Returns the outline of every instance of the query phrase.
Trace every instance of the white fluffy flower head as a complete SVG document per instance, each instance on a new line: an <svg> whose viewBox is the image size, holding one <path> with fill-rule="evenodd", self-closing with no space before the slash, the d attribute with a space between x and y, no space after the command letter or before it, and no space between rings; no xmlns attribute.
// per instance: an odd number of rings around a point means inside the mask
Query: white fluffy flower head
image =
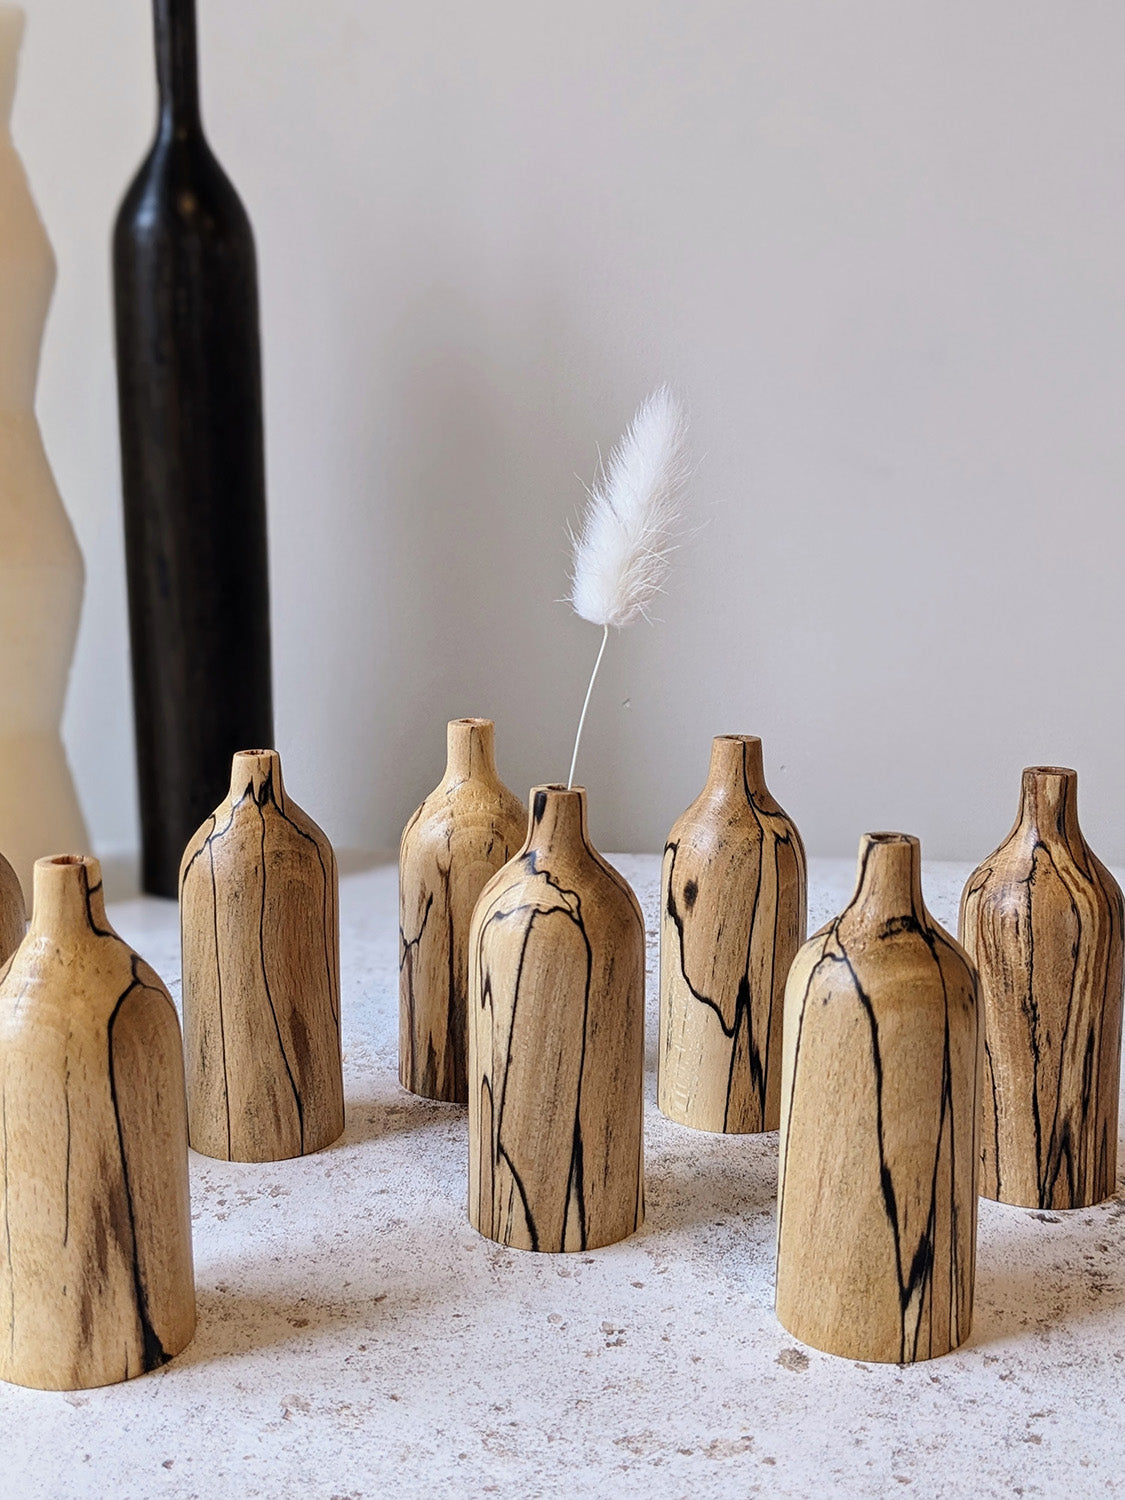
<svg viewBox="0 0 1125 1500"><path fill-rule="evenodd" d="M645 400L593 486L574 546L570 601L577 614L598 626L626 627L640 617L646 618L667 574L681 516L680 496L689 473L686 450L687 421L683 410L666 385Z"/></svg>

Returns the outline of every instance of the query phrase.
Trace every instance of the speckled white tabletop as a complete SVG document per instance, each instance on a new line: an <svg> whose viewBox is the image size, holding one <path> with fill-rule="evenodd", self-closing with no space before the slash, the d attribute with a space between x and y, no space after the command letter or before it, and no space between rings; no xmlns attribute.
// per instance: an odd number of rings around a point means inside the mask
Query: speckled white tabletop
<svg viewBox="0 0 1125 1500"><path fill-rule="evenodd" d="M582 1256L545 1256L509 1251L479 1237L466 1222L466 1112L413 1098L398 1087L396 870L388 863L346 877L342 884L344 1028L348 1123L344 1139L320 1156L262 1167L191 1158L200 1329L191 1347L161 1371L118 1387L61 1396L0 1385L0 1500L226 1500L382 1500L386 1497L721 1496L1086 1496L1125 1493L1125 1201L1061 1216L982 1203L974 1335L959 1352L915 1367L860 1365L796 1346L771 1312L777 1136L725 1138L669 1124L655 1110L655 948L650 946L647 1223L631 1241ZM179 994L178 928L173 904L139 899L111 907L111 920ZM814 928L838 910L851 890L851 861L812 861L810 916ZM927 865L924 892L934 915L952 928L966 865ZM614 860L636 887L654 940L660 862L651 855Z"/></svg>

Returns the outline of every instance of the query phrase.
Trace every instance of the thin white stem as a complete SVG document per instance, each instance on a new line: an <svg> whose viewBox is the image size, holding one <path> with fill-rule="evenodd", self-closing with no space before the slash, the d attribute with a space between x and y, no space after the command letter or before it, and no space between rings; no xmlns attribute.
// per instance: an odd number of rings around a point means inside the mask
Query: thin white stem
<svg viewBox="0 0 1125 1500"><path fill-rule="evenodd" d="M603 636L587 689L578 725L567 786L567 791L573 787L575 771L579 748L585 720L593 689L607 644L609 627L607 623L603 628Z"/></svg>

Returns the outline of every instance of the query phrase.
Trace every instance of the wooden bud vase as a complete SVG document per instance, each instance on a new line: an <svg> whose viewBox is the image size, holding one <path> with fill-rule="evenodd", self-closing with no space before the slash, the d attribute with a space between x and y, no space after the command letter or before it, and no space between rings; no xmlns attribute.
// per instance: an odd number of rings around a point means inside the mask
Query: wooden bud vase
<svg viewBox="0 0 1125 1500"><path fill-rule="evenodd" d="M1034 767L1023 771L1019 816L1009 838L970 876L961 901L960 937L980 974L984 1050L981 1109L982 1158L981 1193L1004 1202L1043 1209L1073 1209L1099 1203L1115 1191L1123 983L1123 901L1119 884L1089 849L1077 822L1077 774L1061 767Z"/></svg>
<svg viewBox="0 0 1125 1500"><path fill-rule="evenodd" d="M339 1010L338 870L330 840L284 791L279 755L273 750L249 750L234 755L229 796L196 834L184 853L180 875L184 1016L191 1146L206 1155L227 1160L265 1162L309 1154L332 1144L344 1130L344 1113Z"/></svg>
<svg viewBox="0 0 1125 1500"><path fill-rule="evenodd" d="M663 1114L682 1124L714 1132L743 1133L776 1130L779 1124L782 1023L786 975L806 933L806 860L800 835L765 785L760 738L727 734L713 739L709 775L702 793L673 826L665 848L662 873L658 1103Z"/></svg>
<svg viewBox="0 0 1125 1500"><path fill-rule="evenodd" d="M976 974L960 946L934 922L922 902L919 841L904 834L876 833L861 841L857 887L846 910L800 949L787 981L784 1024L776 1307L782 1325L805 1344L855 1360L906 1363L940 1355L958 1346L970 1334L976 1243L978 1018Z"/></svg>
<svg viewBox="0 0 1125 1500"><path fill-rule="evenodd" d="M4 856L0 854L0 964L4 964L22 942L27 930L27 917L21 882L13 866Z"/></svg>
<svg viewBox="0 0 1125 1500"><path fill-rule="evenodd" d="M187 1347L195 1327L184 1073L180 1027L171 999L155 972L108 926L97 859L81 856L38 859L33 871L33 916L30 929L0 979L0 1223L0 1378L39 1389L69 1390L115 1383L153 1370Z"/></svg>
<svg viewBox="0 0 1125 1500"><path fill-rule="evenodd" d="M638 1228L643 1218L642 1093L644 1059L644 925L638 902L627 882L589 845L584 788L534 787L527 838L519 852L486 886L474 911L470 939L469 1061L469 1218L480 1233L511 1247L548 1252L587 1250L621 1240Z"/></svg>
<svg viewBox="0 0 1125 1500"><path fill-rule="evenodd" d="M399 1077L403 1087L420 1096L464 1104L468 1099L467 1046L468 940L473 909L484 886L519 847L527 828L527 813L521 801L498 779L494 759L494 725L489 719L468 718L451 721L447 727L447 762L443 779L406 824L401 840L399 866L400 956Z"/></svg>

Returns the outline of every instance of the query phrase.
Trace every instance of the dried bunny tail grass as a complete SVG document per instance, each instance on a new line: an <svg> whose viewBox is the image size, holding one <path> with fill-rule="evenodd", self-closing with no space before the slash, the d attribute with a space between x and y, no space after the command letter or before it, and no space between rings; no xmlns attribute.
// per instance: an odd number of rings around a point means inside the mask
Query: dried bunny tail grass
<svg viewBox="0 0 1125 1500"><path fill-rule="evenodd" d="M585 718L611 626L619 630L648 615L651 606L663 587L681 523L681 496L689 474L686 415L669 388L663 385L642 404L623 438L611 453L609 464L595 480L577 537L572 535L573 561L569 599L578 616L603 627L603 636L580 715L568 782L572 786Z"/></svg>
<svg viewBox="0 0 1125 1500"><path fill-rule="evenodd" d="M646 618L666 579L681 517L681 495L689 473L686 441L688 424L683 409L666 385L647 398L591 489L589 501L574 544L570 601L577 614L597 625L623 628L642 617Z"/></svg>

